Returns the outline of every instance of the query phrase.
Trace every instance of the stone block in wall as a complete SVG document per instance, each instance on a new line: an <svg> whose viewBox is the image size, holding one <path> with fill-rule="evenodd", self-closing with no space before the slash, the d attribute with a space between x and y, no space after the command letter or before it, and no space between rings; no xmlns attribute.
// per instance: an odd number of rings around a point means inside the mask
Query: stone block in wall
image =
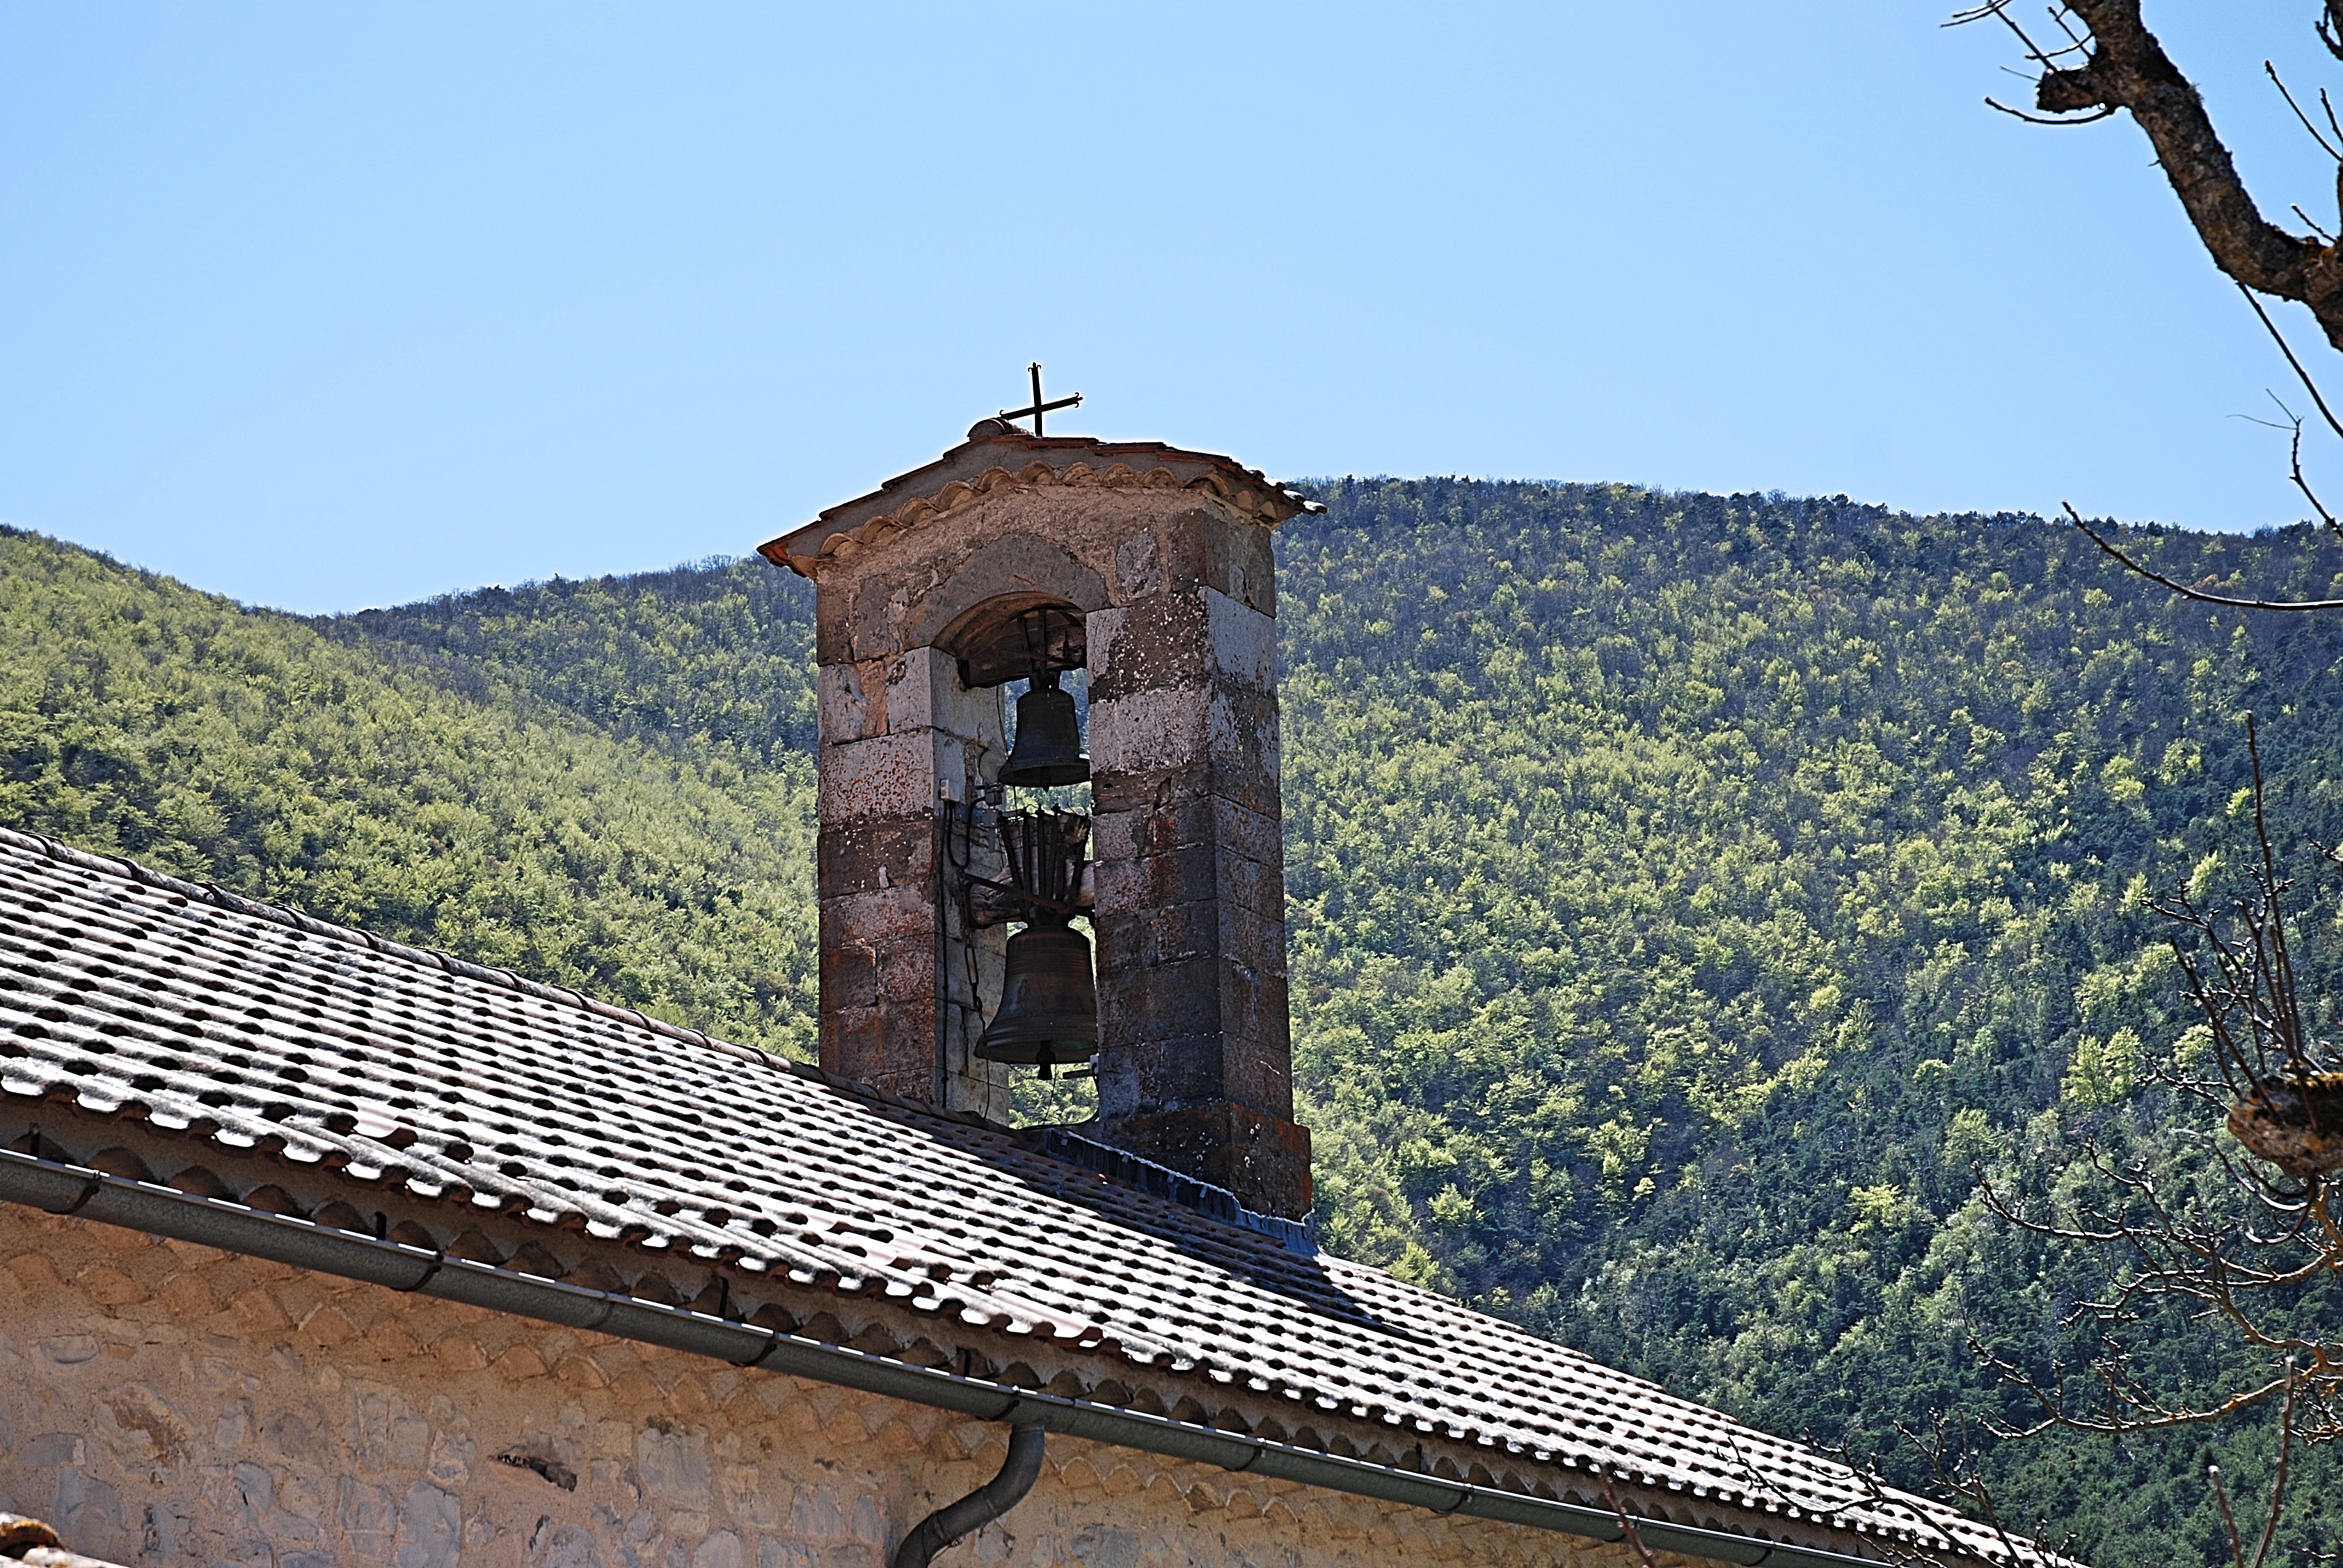
<svg viewBox="0 0 2343 1568"><path fill-rule="evenodd" d="M1142 856L1101 858L1093 873L1096 896L1109 908L1130 910L1154 910L1189 902L1212 900L1222 889L1218 872L1221 857L1210 843L1196 842Z"/></svg>
<svg viewBox="0 0 2343 1568"><path fill-rule="evenodd" d="M1095 808L1101 815L1121 809L1160 811L1191 800L1218 795L1266 816L1281 813L1280 749L1275 699L1259 694L1218 688L1201 687L1137 693L1110 704L1092 703L1091 740Z"/></svg>
<svg viewBox="0 0 2343 1568"><path fill-rule="evenodd" d="M1207 614L1211 672L1219 679L1254 691L1275 694L1280 672L1277 628L1274 617L1208 587L1201 590Z"/></svg>
<svg viewBox="0 0 2343 1568"><path fill-rule="evenodd" d="M998 694L989 691L970 692L960 685L958 659L931 646L908 649L883 660L886 729L895 733L930 729L998 744L1003 732Z"/></svg>
<svg viewBox="0 0 2343 1568"><path fill-rule="evenodd" d="M1141 779L1208 761L1206 747L1212 700L1212 689L1201 684L1188 687L1141 689L1116 699L1092 698L1089 710L1089 744L1094 776L1120 774Z"/></svg>
<svg viewBox="0 0 2343 1568"><path fill-rule="evenodd" d="M1285 928L1282 920L1268 917L1225 898L1215 901L1214 915L1216 927L1215 950L1254 973L1282 978L1286 971Z"/></svg>
<svg viewBox="0 0 2343 1568"><path fill-rule="evenodd" d="M1282 813L1282 743L1278 706L1274 695L1216 685L1206 719L1206 754L1213 769L1214 793L1265 814Z"/></svg>
<svg viewBox="0 0 2343 1568"><path fill-rule="evenodd" d="M1225 966L1222 973L1222 1013L1225 1036L1233 1040L1255 1042L1268 1038L1282 1042L1288 1038L1288 988L1284 976L1256 974L1239 966ZM1292 1080L1290 1052L1247 1048L1227 1053L1223 1082L1231 1100L1287 1118L1292 1115Z"/></svg>
<svg viewBox="0 0 2343 1568"><path fill-rule="evenodd" d="M823 745L838 745L886 734L889 729L883 675L884 660L820 665L816 671L818 732Z"/></svg>
<svg viewBox="0 0 2343 1568"><path fill-rule="evenodd" d="M1230 1190L1246 1205L1258 1211L1297 1218L1308 1211L1311 1191L1309 1133L1294 1123L1239 1104L1221 1102L1177 1110L1147 1111L1115 1121L1117 1144Z"/></svg>
<svg viewBox="0 0 2343 1568"><path fill-rule="evenodd" d="M823 945L859 945L877 950L932 937L934 915L933 893L930 888L914 883L909 886L890 886L870 891L820 900L819 910Z"/></svg>
<svg viewBox="0 0 2343 1568"><path fill-rule="evenodd" d="M936 1101L935 1015L932 1000L923 1008L905 999L880 1007L826 1010L821 1021L824 1068L853 1082L866 1083L885 1091L932 1103Z"/></svg>
<svg viewBox="0 0 2343 1568"><path fill-rule="evenodd" d="M933 873L936 834L933 818L926 814L910 817L878 818L826 824L819 829L817 839L818 885L824 899L832 899L923 886Z"/></svg>
<svg viewBox="0 0 2343 1568"><path fill-rule="evenodd" d="M1102 1060L1098 1081L1101 1115L1112 1124L1150 1111L1188 1107L1222 1099L1227 1092L1228 1042L1217 1028L1155 1037L1145 1052L1120 1053Z"/></svg>
<svg viewBox="0 0 2343 1568"><path fill-rule="evenodd" d="M1282 866L1246 856L1222 841L1214 845L1213 863L1221 899L1225 904L1275 924L1279 931L1270 945L1282 953L1284 948L1285 892Z"/></svg>
<svg viewBox="0 0 2343 1568"><path fill-rule="evenodd" d="M926 931L883 946L878 950L878 968L897 1003L930 1003L940 991L938 973L940 956Z"/></svg>
<svg viewBox="0 0 2343 1568"><path fill-rule="evenodd" d="M1084 623L1092 704L1116 701L1151 691L1203 685L1212 678L1210 618L1199 590L1163 592L1131 605L1097 612Z"/></svg>
<svg viewBox="0 0 2343 1568"><path fill-rule="evenodd" d="M1216 903L1207 900L1161 907L1101 908L1095 920L1099 960L1114 979L1113 989L1131 1009L1140 1008L1138 986L1158 983L1146 978L1167 967L1187 966L1221 958L1221 924ZM1210 971L1199 968L1194 973L1199 979Z"/></svg>
<svg viewBox="0 0 2343 1568"><path fill-rule="evenodd" d="M877 948L869 945L840 942L822 944L818 952L818 982L825 1016L842 1011L866 1012L876 1010L880 1001Z"/></svg>
<svg viewBox="0 0 2343 1568"><path fill-rule="evenodd" d="M1131 603L1159 594L1165 587L1162 552L1151 528L1125 538L1116 544L1112 557L1112 602L1119 605Z"/></svg>
<svg viewBox="0 0 2343 1568"><path fill-rule="evenodd" d="M1282 882L1284 863L1280 811L1262 810L1237 801L1216 797L1211 803L1212 841L1225 852L1246 859L1271 869ZM1282 893L1278 909L1282 910Z"/></svg>
<svg viewBox="0 0 2343 1568"><path fill-rule="evenodd" d="M823 823L912 816L930 809L938 798L938 779L960 776L962 749L957 740L929 729L904 734L889 734L821 748L818 782L818 819Z"/></svg>
<svg viewBox="0 0 2343 1568"><path fill-rule="evenodd" d="M1221 1013L1220 960L1211 953L1162 963L1128 963L1113 952L1107 971L1111 983L1101 990L1103 1036L1110 1047L1119 1047L1132 1030L1144 1030L1141 1041L1151 1054L1159 1041L1189 1035L1217 1034L1224 1028ZM1111 1052L1119 1060L1129 1052L1119 1050Z"/></svg>
<svg viewBox="0 0 2343 1568"><path fill-rule="evenodd" d="M1273 545L1271 530L1254 521L1219 510L1197 508L1168 519L1158 528L1165 581L1175 584L1190 583L1208 587L1265 615L1275 615Z"/></svg>

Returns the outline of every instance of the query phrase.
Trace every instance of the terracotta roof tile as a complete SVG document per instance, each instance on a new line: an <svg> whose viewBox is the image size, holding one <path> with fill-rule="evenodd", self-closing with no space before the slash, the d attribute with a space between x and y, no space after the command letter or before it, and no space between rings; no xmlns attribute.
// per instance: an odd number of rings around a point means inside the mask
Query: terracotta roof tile
<svg viewBox="0 0 2343 1568"><path fill-rule="evenodd" d="M335 1180L570 1229L613 1247L693 1257L822 1290L887 1297L920 1314L1086 1350L1103 1379L1154 1389L1166 1408L1222 1388L1263 1392L1394 1433L1444 1436L1569 1473L1607 1472L1634 1483L1867 1533L1954 1541L1978 1555L2001 1555L1985 1529L1929 1501L1873 1490L1841 1464L1373 1270L1218 1221L1040 1151L1033 1137L843 1085L820 1073L579 996L0 829L0 1096L57 1101L339 1174Z"/></svg>

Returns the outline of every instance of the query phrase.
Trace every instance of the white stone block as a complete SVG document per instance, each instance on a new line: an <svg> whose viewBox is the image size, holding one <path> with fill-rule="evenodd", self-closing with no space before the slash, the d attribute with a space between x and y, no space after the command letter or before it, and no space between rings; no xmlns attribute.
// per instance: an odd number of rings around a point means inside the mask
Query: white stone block
<svg viewBox="0 0 2343 1568"><path fill-rule="evenodd" d="M637 1463L645 1491L654 1498L675 1506L698 1510L713 1507L713 1473L705 1435L697 1432L668 1432L654 1426L643 1428L637 1438Z"/></svg>
<svg viewBox="0 0 2343 1568"><path fill-rule="evenodd" d="M1184 765L1205 756L1212 700L1208 689L1198 687L1143 691L1106 702L1094 702L1090 709L1090 747L1095 771L1133 773Z"/></svg>
<svg viewBox="0 0 2343 1568"><path fill-rule="evenodd" d="M1219 675L1260 691L1274 691L1279 678L1278 647L1275 619L1207 586L1199 589L1206 608L1211 648L1211 668Z"/></svg>
<svg viewBox="0 0 2343 1568"><path fill-rule="evenodd" d="M1093 685L1102 679L1111 668L1114 641L1127 621L1129 611L1122 607L1091 611L1084 619L1085 647L1085 663Z"/></svg>
<svg viewBox="0 0 2343 1568"><path fill-rule="evenodd" d="M819 818L823 822L841 822L870 818L900 816L926 810L937 798L937 781L940 774L936 732L923 730L906 735L886 735L842 745L823 747L819 786Z"/></svg>
<svg viewBox="0 0 2343 1568"><path fill-rule="evenodd" d="M840 744L868 738L879 732L865 688L865 665L840 664L821 667L817 672L818 726L820 738L825 745Z"/></svg>
<svg viewBox="0 0 2343 1568"><path fill-rule="evenodd" d="M457 1496L427 1483L418 1482L408 1487L400 1502L391 1561L399 1568L457 1568L460 1546L461 1508Z"/></svg>
<svg viewBox="0 0 2343 1568"><path fill-rule="evenodd" d="M932 727L964 735L971 734L969 697L959 685L957 659L930 646L914 649L885 661L885 729L897 734ZM998 709L998 694L991 692L992 705Z"/></svg>

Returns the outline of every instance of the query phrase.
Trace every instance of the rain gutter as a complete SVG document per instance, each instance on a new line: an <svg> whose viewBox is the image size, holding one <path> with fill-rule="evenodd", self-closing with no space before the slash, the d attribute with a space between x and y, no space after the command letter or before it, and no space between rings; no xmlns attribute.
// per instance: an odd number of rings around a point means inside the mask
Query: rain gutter
<svg viewBox="0 0 2343 1568"><path fill-rule="evenodd" d="M1609 1543L1625 1538L1620 1516L1613 1512L1382 1465L1236 1432L919 1366L839 1345L615 1293L571 1285L73 1165L0 1149L0 1200L381 1286L840 1386L1011 1426L1038 1425L1052 1433L1453 1515L1468 1516ZM1646 1548L1758 1568L1865 1568L1914 1559L1912 1548L1881 1543L1894 1556L1868 1558L1633 1515L1636 1534Z"/></svg>

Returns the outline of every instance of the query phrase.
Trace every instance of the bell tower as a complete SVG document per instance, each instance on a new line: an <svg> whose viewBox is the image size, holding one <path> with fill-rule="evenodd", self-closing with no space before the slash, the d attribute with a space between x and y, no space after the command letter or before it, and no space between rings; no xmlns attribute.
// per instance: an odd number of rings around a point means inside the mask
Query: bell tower
<svg viewBox="0 0 2343 1568"><path fill-rule="evenodd" d="M1095 1052L1101 1118L1090 1136L1232 1191L1249 1209L1299 1219L1311 1206L1309 1134L1293 1121L1286 977L1272 528L1312 505L1228 458L1164 446L1038 435L1001 418L980 421L960 446L760 548L815 583L819 690L820 1053L824 1069L906 1097L1006 1120L1011 1075ZM1068 681L1088 678L1089 813L1026 789L1072 782L1084 764ZM1074 944L1095 947L1095 1044L1080 1029L1090 1003ZM1019 680L1017 758L1010 756L1007 692Z"/></svg>

